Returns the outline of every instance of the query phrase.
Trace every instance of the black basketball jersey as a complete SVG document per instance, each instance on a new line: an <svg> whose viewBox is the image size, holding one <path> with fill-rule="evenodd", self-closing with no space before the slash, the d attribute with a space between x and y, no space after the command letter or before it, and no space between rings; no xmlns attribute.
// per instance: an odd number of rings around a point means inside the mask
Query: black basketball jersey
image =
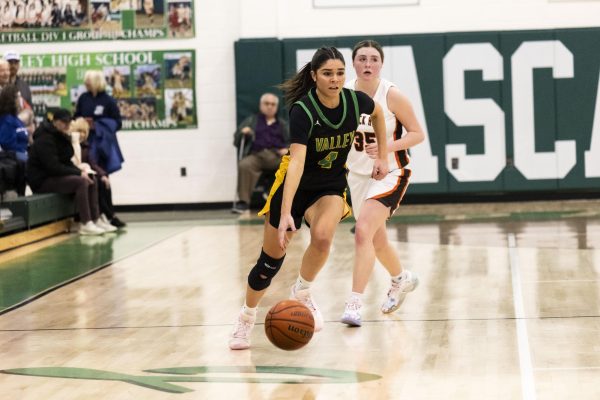
<svg viewBox="0 0 600 400"><path fill-rule="evenodd" d="M299 186L298 190L320 190L324 189L342 191L346 188L346 161L350 150L354 142L355 131L359 123L360 114L371 114L374 109L374 102L368 95L345 88L340 92L340 105L334 109L330 109L322 105L318 99L316 89L312 88L308 94L295 103L290 111L290 124L292 131L292 143L306 144L307 148L303 174ZM305 119L295 122L294 118ZM295 110L296 106L305 112Z"/></svg>

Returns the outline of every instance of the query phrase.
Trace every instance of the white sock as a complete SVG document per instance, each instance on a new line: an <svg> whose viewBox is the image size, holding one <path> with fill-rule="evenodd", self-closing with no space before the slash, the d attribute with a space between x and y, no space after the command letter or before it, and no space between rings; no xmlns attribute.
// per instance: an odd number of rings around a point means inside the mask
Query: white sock
<svg viewBox="0 0 600 400"><path fill-rule="evenodd" d="M360 305L362 305L362 293L355 292L351 292L350 298L349 299L349 303L351 302L355 302L359 304Z"/></svg>
<svg viewBox="0 0 600 400"><path fill-rule="evenodd" d="M393 282L398 283L403 279L404 275L404 271L401 272L401 273L395 276L392 276L391 279Z"/></svg>
<svg viewBox="0 0 600 400"><path fill-rule="evenodd" d="M312 283L312 281L309 281L303 278L299 275L296 282L295 286L296 290L302 290L309 289Z"/></svg>
<svg viewBox="0 0 600 400"><path fill-rule="evenodd" d="M248 316L254 317L256 316L257 308L258 307L248 307L245 303L244 306L242 308L242 312Z"/></svg>

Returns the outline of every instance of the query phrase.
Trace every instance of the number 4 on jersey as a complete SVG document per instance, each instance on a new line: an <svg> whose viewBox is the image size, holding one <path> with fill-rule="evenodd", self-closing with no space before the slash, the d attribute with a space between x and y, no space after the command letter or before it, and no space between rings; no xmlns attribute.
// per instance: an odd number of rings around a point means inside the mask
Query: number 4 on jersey
<svg viewBox="0 0 600 400"><path fill-rule="evenodd" d="M329 169L332 167L332 163L336 160L338 156L338 152L336 151L331 151L331 152L327 154L327 156L318 162L318 165L322 168Z"/></svg>

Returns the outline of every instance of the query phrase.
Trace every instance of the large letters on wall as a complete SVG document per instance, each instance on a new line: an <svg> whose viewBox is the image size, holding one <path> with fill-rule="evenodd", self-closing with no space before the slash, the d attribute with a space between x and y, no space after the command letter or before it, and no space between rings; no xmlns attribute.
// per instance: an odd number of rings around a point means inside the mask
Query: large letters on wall
<svg viewBox="0 0 600 400"><path fill-rule="evenodd" d="M516 191L576 189L589 190L600 186L600 54L596 49L600 39L600 29L571 29L573 30L468 33L373 37L384 45L385 59L382 75L395 83L410 99L427 135L426 141L411 150L412 192L416 193ZM324 44L338 46L346 58L347 79L354 77L351 56L352 45L366 37L340 37L325 39L293 39L280 41L285 78L309 60L316 48Z"/></svg>

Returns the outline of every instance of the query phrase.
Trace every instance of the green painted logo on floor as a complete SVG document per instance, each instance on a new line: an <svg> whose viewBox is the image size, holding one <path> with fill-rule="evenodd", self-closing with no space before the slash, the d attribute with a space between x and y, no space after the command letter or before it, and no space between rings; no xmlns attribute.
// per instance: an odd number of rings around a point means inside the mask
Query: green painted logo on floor
<svg viewBox="0 0 600 400"><path fill-rule="evenodd" d="M58 367L25 368L0 370L0 372L8 374L43 377L96 380L119 381L160 391L172 393L183 393L190 392L194 390L172 383L189 382L251 383L298 384L332 384L357 383L380 379L379 375L361 372L329 369L275 366L200 366L198 367L182 367L146 370L142 372L173 375L147 376L140 376L100 370L80 368ZM222 376L228 374L232 376Z"/></svg>

